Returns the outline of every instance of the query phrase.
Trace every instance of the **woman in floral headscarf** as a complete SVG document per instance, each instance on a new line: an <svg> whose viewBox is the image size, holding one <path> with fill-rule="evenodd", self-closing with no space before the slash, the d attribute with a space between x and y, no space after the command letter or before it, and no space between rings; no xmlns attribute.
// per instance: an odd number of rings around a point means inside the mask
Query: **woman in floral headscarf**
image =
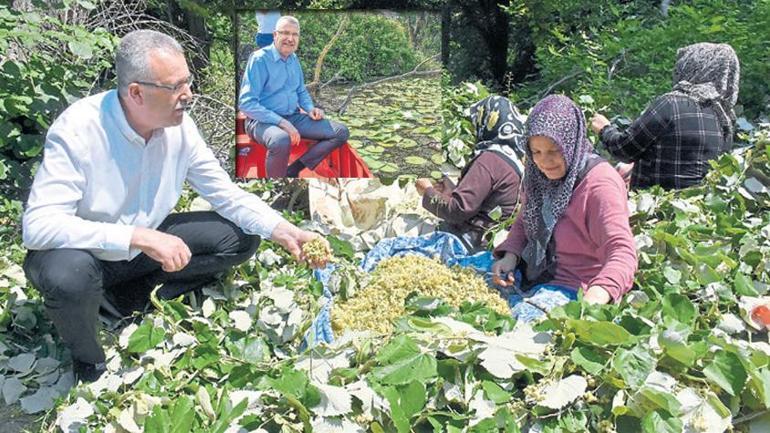
<svg viewBox="0 0 770 433"><path fill-rule="evenodd" d="M618 301L631 287L637 266L635 244L629 225L625 185L617 172L605 161L593 153L586 137L586 125L582 112L568 97L553 94L540 101L532 110L526 123L527 153L523 186L523 207L510 231L509 236L493 253L499 258L492 266L493 278L500 286L516 285L524 295L511 299L514 314L521 320L533 320L554 306L576 299L576 291L583 288L585 301L596 303Z"/></svg>
<svg viewBox="0 0 770 433"><path fill-rule="evenodd" d="M443 220L437 229L457 235L469 250L473 252L486 249L483 237L485 232L499 221L511 217L518 201L522 173L524 169L524 118L509 99L499 96L488 96L470 107L471 122L476 130L476 144L473 158L463 169L456 187L446 176L441 182L434 184L428 179L417 179L415 186L423 197L421 206ZM495 219L489 214L498 208L500 213Z"/></svg>
<svg viewBox="0 0 770 433"><path fill-rule="evenodd" d="M665 188L682 188L699 184L709 169L708 162L732 147L735 118L734 107L737 101L740 72L739 62L735 51L728 44L698 43L679 49L673 78L674 86L672 91L657 98L627 130L621 132L599 113L592 118L592 130L600 135L601 141L610 154L622 161L634 163L631 176L631 186L637 188L659 185Z"/></svg>
<svg viewBox="0 0 770 433"><path fill-rule="evenodd" d="M471 252L487 249L483 239L484 233L498 222L489 214L498 207L500 211L497 221L511 217L517 204L523 167L524 147L524 118L507 98L499 96L490 96L470 106L470 115L477 137L473 159L462 170L457 187L446 177L439 183L434 184L428 179L417 179L416 188L423 197L422 206L443 220L437 229L457 235Z"/></svg>

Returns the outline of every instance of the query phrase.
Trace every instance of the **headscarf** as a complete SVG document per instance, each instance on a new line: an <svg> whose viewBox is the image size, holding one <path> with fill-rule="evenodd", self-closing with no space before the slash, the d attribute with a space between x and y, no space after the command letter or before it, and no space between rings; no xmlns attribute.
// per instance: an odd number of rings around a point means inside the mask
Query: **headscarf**
<svg viewBox="0 0 770 433"><path fill-rule="evenodd" d="M526 244L521 257L526 263L526 276L529 281L535 281L547 270L551 271L555 263L553 256L552 239L554 227L565 211L571 199L576 182L592 151L592 147L587 138L586 124L583 112L571 99L562 95L550 95L538 102L529 115L526 125L526 136L527 140L534 136L544 136L550 138L559 147L566 162L566 175L560 180L549 180L534 163L529 145L526 146L527 157L523 184L526 197L526 203L524 209Z"/></svg>
<svg viewBox="0 0 770 433"><path fill-rule="evenodd" d="M668 94L688 96L693 99L701 106L711 106L716 113L722 128L726 144L731 145L733 140L733 126L736 119L734 108L737 101L739 87L740 69L738 57L732 47L728 44L696 43L679 49L673 77L673 91Z"/></svg>
<svg viewBox="0 0 770 433"><path fill-rule="evenodd" d="M524 171L523 162L525 151L524 123L525 119L507 97L492 95L477 102L470 107L470 117L475 130L477 141L474 150L474 156L476 157L486 150L496 153L513 166L520 177ZM464 171L472 164L468 163Z"/></svg>

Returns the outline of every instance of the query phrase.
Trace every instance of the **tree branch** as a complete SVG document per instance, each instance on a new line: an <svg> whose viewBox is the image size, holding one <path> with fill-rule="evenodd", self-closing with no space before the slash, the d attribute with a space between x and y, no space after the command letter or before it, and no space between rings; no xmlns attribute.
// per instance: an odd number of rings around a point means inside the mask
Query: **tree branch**
<svg viewBox="0 0 770 433"><path fill-rule="evenodd" d="M581 74L583 70L577 70L563 77L550 85L543 91L539 93L537 98L538 100L551 93L552 90L561 84Z"/></svg>
<svg viewBox="0 0 770 433"><path fill-rule="evenodd" d="M316 62L314 72L313 81L306 86L307 90L312 94L313 99L317 99L319 91L322 87L320 85L320 77L323 64L326 56L336 41L342 33L348 22L348 16L346 13L342 18L336 32L323 48Z"/></svg>
<svg viewBox="0 0 770 433"><path fill-rule="evenodd" d="M354 93L363 89L369 87L386 82L392 81L414 76L427 76L441 73L442 69L423 71L419 71L418 69L429 60L437 58L440 55L438 54L424 60L420 63L411 71L400 75L388 77L374 81L355 86L350 89L345 100L337 110L336 110L340 116L345 112L351 100Z"/></svg>

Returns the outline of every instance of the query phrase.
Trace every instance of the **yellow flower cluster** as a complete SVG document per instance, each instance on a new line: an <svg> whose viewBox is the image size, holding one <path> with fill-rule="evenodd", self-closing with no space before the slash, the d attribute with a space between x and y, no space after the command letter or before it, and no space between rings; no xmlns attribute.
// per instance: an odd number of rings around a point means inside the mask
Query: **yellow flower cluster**
<svg viewBox="0 0 770 433"><path fill-rule="evenodd" d="M327 243L321 238L316 238L307 242L302 245L302 251L305 258L308 262L331 262L333 258L333 252Z"/></svg>
<svg viewBox="0 0 770 433"><path fill-rule="evenodd" d="M495 291L489 288L483 278L472 270L456 266L450 269L437 258L433 259L413 255L384 259L372 273L369 284L352 298L343 303L337 304L332 311L332 326L337 331L350 330L371 330L377 333L388 334L393 331L393 321L405 313L404 300L414 291L420 296L438 298L457 308L465 301L486 303L494 310L503 314L510 314L509 308L505 300Z"/></svg>

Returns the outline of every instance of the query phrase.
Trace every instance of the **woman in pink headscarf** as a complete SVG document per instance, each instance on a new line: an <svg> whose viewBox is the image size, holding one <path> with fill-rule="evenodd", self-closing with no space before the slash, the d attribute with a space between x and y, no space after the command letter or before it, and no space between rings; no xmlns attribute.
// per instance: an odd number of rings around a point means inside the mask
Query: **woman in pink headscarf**
<svg viewBox="0 0 770 433"><path fill-rule="evenodd" d="M495 282L501 286L516 285L525 293L524 300L519 296L511 300L514 314L521 320L533 320L544 315L546 310L575 299L578 289L584 290L584 300L595 303L617 302L632 286L637 263L634 239L629 224L625 184L614 168L600 157L592 153L592 147L586 136L586 123L581 110L568 97L552 94L540 101L532 110L526 123L527 153L523 186L524 204L507 238L494 252L497 259L492 268Z"/></svg>

